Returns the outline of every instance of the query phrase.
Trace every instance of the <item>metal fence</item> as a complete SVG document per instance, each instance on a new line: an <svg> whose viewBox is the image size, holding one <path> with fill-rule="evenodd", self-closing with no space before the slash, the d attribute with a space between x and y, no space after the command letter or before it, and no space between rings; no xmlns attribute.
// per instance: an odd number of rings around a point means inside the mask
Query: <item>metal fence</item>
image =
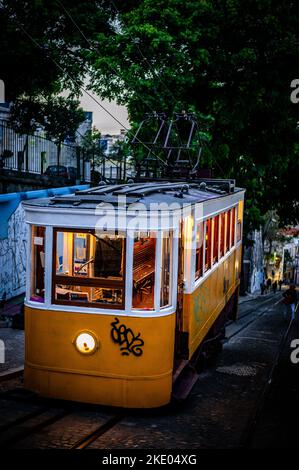
<svg viewBox="0 0 299 470"><path fill-rule="evenodd" d="M22 135L18 133L9 126L6 121L0 121L0 166L1 168L36 174L44 174L50 166L57 165L66 167L72 170L72 174L76 174L77 179L90 181L90 163L85 161L82 149L77 144L68 144L62 143L59 147L56 143L37 133L32 135Z"/></svg>

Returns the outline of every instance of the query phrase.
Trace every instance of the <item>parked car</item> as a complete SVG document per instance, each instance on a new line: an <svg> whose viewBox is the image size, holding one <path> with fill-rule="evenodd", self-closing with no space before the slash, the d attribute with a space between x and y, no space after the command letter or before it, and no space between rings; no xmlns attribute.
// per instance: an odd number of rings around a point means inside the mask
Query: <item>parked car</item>
<svg viewBox="0 0 299 470"><path fill-rule="evenodd" d="M77 175L77 170L75 167L71 167L71 166L67 167L62 165L51 165L49 166L48 166L44 174L51 177L62 177L70 180L74 180L75 182Z"/></svg>
<svg viewBox="0 0 299 470"><path fill-rule="evenodd" d="M73 180L75 181L77 178L77 168L70 166L67 167L68 175L68 179Z"/></svg>

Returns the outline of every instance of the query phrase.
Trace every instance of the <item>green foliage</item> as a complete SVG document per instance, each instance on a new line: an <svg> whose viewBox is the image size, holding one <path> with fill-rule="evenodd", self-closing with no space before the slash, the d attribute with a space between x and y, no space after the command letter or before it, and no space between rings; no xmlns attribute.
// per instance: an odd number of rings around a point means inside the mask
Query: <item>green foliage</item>
<svg viewBox="0 0 299 470"><path fill-rule="evenodd" d="M109 20L113 14L110 2L98 2L71 0L52 1L38 0L22 2L18 0L2 0L0 10L0 57L1 69L0 78L5 81L6 91L6 100L12 101L24 94L33 97L42 92L50 94L57 93L65 88L72 90L74 94L79 94L79 85L82 84L87 71L87 66L83 52L90 48L61 5L62 4L83 32L92 41L96 34L102 32L106 34L111 28ZM73 82L70 77L74 78L78 83Z"/></svg>
<svg viewBox="0 0 299 470"><path fill-rule="evenodd" d="M10 126L17 132L24 135L33 133L44 120L43 111L40 100L36 98L25 98L23 99L17 99L12 105L10 111L9 122Z"/></svg>
<svg viewBox="0 0 299 470"><path fill-rule="evenodd" d="M81 146L84 151L85 155L85 159L93 162L93 165L97 165L101 164L105 156L103 151L100 145L101 133L95 127L90 131L86 132L81 142Z"/></svg>
<svg viewBox="0 0 299 470"><path fill-rule="evenodd" d="M164 111L170 115L173 111L192 110L212 118L212 124L208 130L209 151L203 156L207 163L212 163L215 169L216 176L236 178L238 185L247 189L246 214L247 231L259 225L263 215L270 209L277 209L282 224L298 222L299 218L297 174L299 169L297 142L298 136L298 107L290 102L290 81L297 77L299 69L299 2L267 0L222 0L190 0L183 2L176 0L154 1L150 0L128 1L114 0L120 14L113 34L101 32L98 36L97 52L89 51L87 57L94 70L92 78L94 89L104 97L117 99L119 103L128 105L130 119L133 125L141 119L145 112L152 110Z"/></svg>
<svg viewBox="0 0 299 470"><path fill-rule="evenodd" d="M67 138L75 141L76 132L79 126L84 120L84 113L82 108L79 108L79 102L71 99L59 96L57 97L52 97L46 101L43 112L44 118L43 126L45 130L47 137L54 140L58 143L62 143Z"/></svg>
<svg viewBox="0 0 299 470"><path fill-rule="evenodd" d="M76 96L86 75L91 76L91 87L101 96L128 106L130 119L133 129L147 111L164 111L169 115L184 110L197 113L203 127L203 138L206 144L201 164L215 167L215 176L235 178L239 186L246 187L246 232L258 226L269 209L276 209L282 225L299 223L298 183L299 161L298 126L298 107L290 102L290 82L299 75L299 3L285 0L190 0L183 2L179 0L120 0L95 2L74 0L61 1L88 40L83 37L59 2L3 0L0 11L0 61L4 66L0 77L5 81L7 98L14 100L24 94L32 100L23 121L34 115L35 97L41 94L54 95L66 87ZM28 38L22 27L41 45L41 49ZM140 151L137 160L145 156ZM55 128L54 119L50 128ZM53 57L59 66L52 62Z"/></svg>
<svg viewBox="0 0 299 470"><path fill-rule="evenodd" d="M130 147L126 141L118 140L113 144L113 145L110 152L110 157L115 161L119 162L123 162L125 158L127 160L128 160L130 156L131 151Z"/></svg>
<svg viewBox="0 0 299 470"><path fill-rule="evenodd" d="M290 263L294 260L293 259L288 249L287 248L284 252L284 262L286 263Z"/></svg>
<svg viewBox="0 0 299 470"><path fill-rule="evenodd" d="M64 98L60 96L48 96L45 98L25 98L16 100L12 105L10 119L10 124L18 133L27 135L33 133L39 126L43 127L46 133L47 137L59 143L63 142L67 138L74 139L79 125L84 121L84 112L79 106L79 102L70 98Z"/></svg>

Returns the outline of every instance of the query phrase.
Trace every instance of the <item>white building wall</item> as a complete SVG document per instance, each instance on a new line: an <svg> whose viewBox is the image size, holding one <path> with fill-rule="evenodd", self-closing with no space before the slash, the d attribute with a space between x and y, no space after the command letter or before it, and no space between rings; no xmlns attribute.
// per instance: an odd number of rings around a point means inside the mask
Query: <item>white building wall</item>
<svg viewBox="0 0 299 470"><path fill-rule="evenodd" d="M263 250L262 229L253 231L253 236L254 244L252 249L251 268L250 290L251 294L257 291L260 290L260 284L264 281L263 266Z"/></svg>

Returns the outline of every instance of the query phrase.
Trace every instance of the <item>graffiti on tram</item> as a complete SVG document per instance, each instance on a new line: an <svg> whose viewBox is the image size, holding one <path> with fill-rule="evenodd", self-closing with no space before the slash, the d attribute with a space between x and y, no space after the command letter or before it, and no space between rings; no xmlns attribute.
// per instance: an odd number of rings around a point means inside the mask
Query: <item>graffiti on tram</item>
<svg viewBox="0 0 299 470"><path fill-rule="evenodd" d="M131 354L138 357L142 355L143 351L142 347L144 346L144 342L140 336L139 332L136 336L133 332L132 329L128 328L123 324L120 324L119 318L115 318L115 320L111 324L112 328L111 331L111 335L112 341L120 346L120 350L122 355L128 356Z"/></svg>

